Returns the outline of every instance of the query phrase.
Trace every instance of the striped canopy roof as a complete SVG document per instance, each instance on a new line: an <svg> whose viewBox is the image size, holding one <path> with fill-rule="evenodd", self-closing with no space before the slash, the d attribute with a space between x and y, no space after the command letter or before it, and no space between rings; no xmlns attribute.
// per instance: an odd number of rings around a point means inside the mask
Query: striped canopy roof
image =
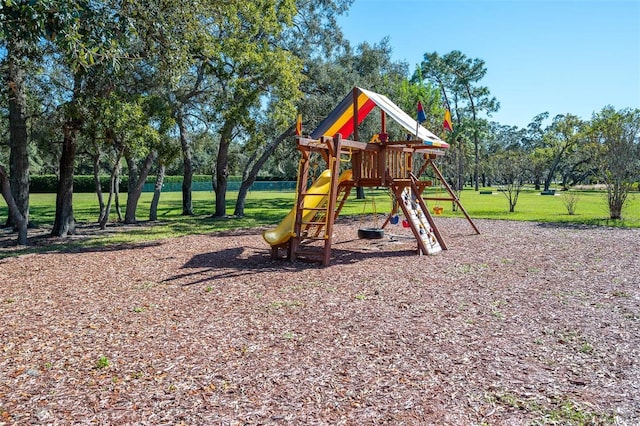
<svg viewBox="0 0 640 426"><path fill-rule="evenodd" d="M356 121L354 117L354 97L357 98L357 124L359 125L372 110L376 106L385 112L387 116L399 124L410 133L415 135L417 124L416 120L403 111L385 96L380 94L356 87L352 93L348 94L328 116L311 132L311 137L316 139L322 136L328 136L332 137L339 133L346 139L354 132L354 125ZM447 149L449 145L424 127L418 126L417 139L423 140L424 144L436 148Z"/></svg>

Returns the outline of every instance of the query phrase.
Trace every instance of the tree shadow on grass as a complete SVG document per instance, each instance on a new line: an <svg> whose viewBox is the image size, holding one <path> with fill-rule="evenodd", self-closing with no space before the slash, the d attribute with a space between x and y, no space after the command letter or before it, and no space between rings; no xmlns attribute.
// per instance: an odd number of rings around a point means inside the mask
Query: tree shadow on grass
<svg viewBox="0 0 640 426"><path fill-rule="evenodd" d="M77 224L78 234L62 237L55 237L50 234L51 227L41 227L30 231L28 246L16 246L14 233L10 230L0 232L0 259L15 256L29 254L72 253L97 252L111 252L152 247L161 245L162 241L156 240L129 242L114 242L100 238L107 236L112 233L118 233L125 232L129 234L135 234L145 224L127 225L126 231L124 226L111 227L106 230L100 230L97 224Z"/></svg>
<svg viewBox="0 0 640 426"><path fill-rule="evenodd" d="M553 229L572 229L577 230L610 229L614 228L625 229L625 224L625 220L604 219L586 219L581 222L541 222L536 225L539 227ZM627 230L632 228L626 228Z"/></svg>

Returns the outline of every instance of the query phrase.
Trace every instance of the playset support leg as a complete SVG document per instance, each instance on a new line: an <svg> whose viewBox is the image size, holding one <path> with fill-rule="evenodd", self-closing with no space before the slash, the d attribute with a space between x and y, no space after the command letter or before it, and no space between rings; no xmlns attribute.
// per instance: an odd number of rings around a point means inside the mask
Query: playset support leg
<svg viewBox="0 0 640 426"><path fill-rule="evenodd" d="M476 233L476 234L480 234L479 230L476 226L466 210L461 203L459 199L451 187L433 162L431 158L427 159L427 163L432 167L438 178L449 194L451 195L452 199L460 209L471 226Z"/></svg>

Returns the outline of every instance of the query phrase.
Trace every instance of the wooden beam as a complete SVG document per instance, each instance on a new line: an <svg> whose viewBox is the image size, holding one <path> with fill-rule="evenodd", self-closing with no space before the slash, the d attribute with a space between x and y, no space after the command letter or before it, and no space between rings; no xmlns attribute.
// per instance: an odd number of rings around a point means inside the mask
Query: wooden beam
<svg viewBox="0 0 640 426"><path fill-rule="evenodd" d="M460 208L467 220L470 224L476 233L476 234L480 234L480 232L467 212L460 202L459 199L448 183L446 181L441 173L431 159L427 159L427 161L431 166L439 179L449 194L454 198L453 202Z"/></svg>
<svg viewBox="0 0 640 426"><path fill-rule="evenodd" d="M355 141L359 141L358 122L358 88L354 87L352 92L353 100L353 136ZM349 135L344 135L347 136Z"/></svg>

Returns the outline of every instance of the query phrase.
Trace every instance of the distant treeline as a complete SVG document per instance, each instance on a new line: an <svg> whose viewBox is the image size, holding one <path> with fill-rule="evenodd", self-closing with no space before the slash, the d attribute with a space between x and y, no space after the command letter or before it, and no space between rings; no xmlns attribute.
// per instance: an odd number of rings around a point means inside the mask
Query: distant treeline
<svg viewBox="0 0 640 426"><path fill-rule="evenodd" d="M32 175L30 178L30 193L56 193L58 179L56 175ZM292 184L288 181L275 177L260 177L251 188L254 190L282 190L295 189L295 180ZM81 193L91 193L95 192L94 176L90 175L76 175L74 178L74 192ZM165 176L163 183L163 191L179 191L182 184L183 176ZM211 190L211 175L193 175L193 190ZM229 176L228 181L229 191L237 190L242 180L241 176ZM110 177L105 175L100 177L100 183L103 192L108 192L110 187ZM128 176L120 176L119 192L126 193L128 189ZM146 181L144 189L145 192L152 191L155 185L155 176L150 176Z"/></svg>

